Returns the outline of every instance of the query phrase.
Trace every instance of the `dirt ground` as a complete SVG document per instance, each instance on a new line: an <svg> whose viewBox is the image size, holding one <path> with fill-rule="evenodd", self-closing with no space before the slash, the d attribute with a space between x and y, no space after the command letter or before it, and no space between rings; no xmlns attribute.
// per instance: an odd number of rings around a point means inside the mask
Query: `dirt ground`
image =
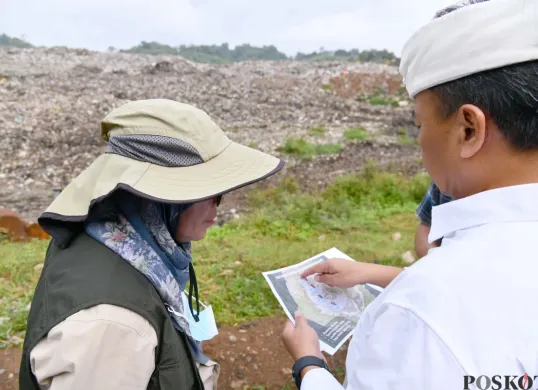
<svg viewBox="0 0 538 390"><path fill-rule="evenodd" d="M21 351L16 348L11 348L9 349L4 349L0 350L0 390L13 390L18 389L18 375L20 363L21 355Z"/></svg>
<svg viewBox="0 0 538 390"><path fill-rule="evenodd" d="M220 363L222 372L220 382L221 389L242 389L247 386L251 388L256 386L268 389L281 389L287 385L292 385L291 389L295 388L291 380L291 368L294 362L285 349L280 339L280 335L286 321L286 317L272 317L249 323L245 323L235 327L229 326L220 328L218 337L206 344L205 349L208 355ZM346 344L334 357L327 356L329 365L342 382L345 364Z"/></svg>
<svg viewBox="0 0 538 390"><path fill-rule="evenodd" d="M286 321L286 317L273 317L235 326L224 326L219 329L219 335L205 345L204 349L207 354L221 365L221 373L219 384L219 390L242 389L295 389L291 379L291 368L293 361L286 351L280 339L280 334ZM13 390L18 389L18 373L21 355L21 350L14 348L0 351L0 390ZM347 344L333 357L326 355L330 368L340 381L343 381Z"/></svg>

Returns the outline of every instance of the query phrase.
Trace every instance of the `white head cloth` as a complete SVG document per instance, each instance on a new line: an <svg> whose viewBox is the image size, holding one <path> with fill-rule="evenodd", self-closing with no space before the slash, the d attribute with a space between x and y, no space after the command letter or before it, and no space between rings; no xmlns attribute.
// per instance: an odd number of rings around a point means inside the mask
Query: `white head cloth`
<svg viewBox="0 0 538 390"><path fill-rule="evenodd" d="M403 49L400 68L406 87L411 98L420 92L437 85L483 71L532 60L538 59L538 0L490 0L485 2L469 5L433 20L419 30L408 40Z"/></svg>

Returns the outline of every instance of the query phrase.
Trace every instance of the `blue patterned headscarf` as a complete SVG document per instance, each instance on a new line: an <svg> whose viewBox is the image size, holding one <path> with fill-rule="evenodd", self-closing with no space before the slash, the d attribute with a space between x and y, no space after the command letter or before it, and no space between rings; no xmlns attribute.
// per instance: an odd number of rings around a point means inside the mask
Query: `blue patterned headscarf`
<svg viewBox="0 0 538 390"><path fill-rule="evenodd" d="M116 218L112 218L93 220L89 218L85 226L86 233L113 251L147 277L157 290L163 301L176 328L187 335L194 355L198 362L205 363L209 359L203 355L200 343L192 339L188 322L183 315L185 310L181 294L184 290L187 282L193 275L193 270L191 262L191 243L178 243L174 238L179 222L181 214L193 204L166 204L139 198L131 194L126 194L119 200L110 199ZM196 284L196 280L191 280L191 284Z"/></svg>

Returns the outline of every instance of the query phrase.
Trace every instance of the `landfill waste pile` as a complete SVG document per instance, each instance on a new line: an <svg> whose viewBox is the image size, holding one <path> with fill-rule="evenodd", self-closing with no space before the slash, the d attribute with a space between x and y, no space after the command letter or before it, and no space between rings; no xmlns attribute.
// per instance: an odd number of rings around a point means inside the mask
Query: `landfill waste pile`
<svg viewBox="0 0 538 390"><path fill-rule="evenodd" d="M178 56L156 56L121 53L93 52L85 49L45 48L26 49L0 48L0 207L13 210L29 220L35 219L51 201L54 195L85 168L105 148L100 136L99 122L112 109L131 100L154 98L167 98L188 103L208 112L232 140L281 156L292 166L303 163L311 171L313 162L304 163L281 148L289 138L301 139L311 144L346 144L348 129L365 129L370 140L368 144L374 155L380 147L388 154L393 149L402 153L402 137L417 138L411 115L412 109L396 67L374 63L284 61L248 61L222 65L194 63ZM356 145L338 152L345 154L361 148ZM321 154L314 160L338 158ZM417 159L415 147L410 154Z"/></svg>

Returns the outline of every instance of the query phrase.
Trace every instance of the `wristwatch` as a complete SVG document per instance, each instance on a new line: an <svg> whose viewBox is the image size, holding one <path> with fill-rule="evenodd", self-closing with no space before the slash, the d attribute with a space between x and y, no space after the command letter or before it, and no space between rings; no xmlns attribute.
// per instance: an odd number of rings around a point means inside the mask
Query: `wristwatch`
<svg viewBox="0 0 538 390"><path fill-rule="evenodd" d="M292 369L292 373L293 379L298 389L300 390L301 382L302 381L301 377L301 373L304 368L310 366L317 366L325 369L330 372L330 370L327 364L324 360L314 356L306 356L298 359L294 364Z"/></svg>

